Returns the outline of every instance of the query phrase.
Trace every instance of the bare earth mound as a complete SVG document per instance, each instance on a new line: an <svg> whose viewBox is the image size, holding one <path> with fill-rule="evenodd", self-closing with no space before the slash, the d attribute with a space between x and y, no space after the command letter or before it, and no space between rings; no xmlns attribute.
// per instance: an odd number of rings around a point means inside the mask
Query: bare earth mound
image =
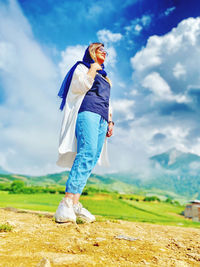
<svg viewBox="0 0 200 267"><path fill-rule="evenodd" d="M0 209L0 224L7 223L13 226L12 232L0 232L0 266L30 267L33 266L43 267L58 266L156 266L174 266L178 267L195 266L200 266L200 230L198 229L155 225L144 223L138 223L123 221L100 221L89 224L56 224L52 219L52 214L46 214L37 212L33 213L23 213L13 209L10 210ZM130 240L126 239L133 238Z"/></svg>

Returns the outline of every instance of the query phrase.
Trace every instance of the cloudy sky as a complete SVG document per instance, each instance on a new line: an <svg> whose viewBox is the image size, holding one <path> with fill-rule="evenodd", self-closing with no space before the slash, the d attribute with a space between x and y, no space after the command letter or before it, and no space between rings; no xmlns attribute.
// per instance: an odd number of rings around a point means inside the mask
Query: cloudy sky
<svg viewBox="0 0 200 267"><path fill-rule="evenodd" d="M200 4L198 0L170 0L166 1L148 0L135 0L97 1L87 0L77 1L59 0L55 1L51 0L0 0L0 153L0 165L3 169L14 172L37 175L60 171L64 170L56 166L58 141L62 114L59 110L60 101L57 94L64 75L77 60L81 60L85 49L90 42L99 41L104 42L108 55L106 69L113 83L112 92L113 119L115 123L115 132L113 137L109 139L109 156L111 164L110 168L104 170L97 167L95 172L103 172L133 170L144 167L149 157L175 147L179 150L190 152L200 155L200 125L199 121L200 105L200 21L199 12Z"/></svg>

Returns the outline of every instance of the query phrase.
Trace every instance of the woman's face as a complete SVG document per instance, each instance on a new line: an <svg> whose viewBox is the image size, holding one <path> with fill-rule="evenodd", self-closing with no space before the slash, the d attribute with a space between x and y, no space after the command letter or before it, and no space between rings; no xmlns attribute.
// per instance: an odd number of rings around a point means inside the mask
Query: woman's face
<svg viewBox="0 0 200 267"><path fill-rule="evenodd" d="M96 51L96 55L97 61L100 65L104 63L107 53L102 45L101 47L97 48Z"/></svg>

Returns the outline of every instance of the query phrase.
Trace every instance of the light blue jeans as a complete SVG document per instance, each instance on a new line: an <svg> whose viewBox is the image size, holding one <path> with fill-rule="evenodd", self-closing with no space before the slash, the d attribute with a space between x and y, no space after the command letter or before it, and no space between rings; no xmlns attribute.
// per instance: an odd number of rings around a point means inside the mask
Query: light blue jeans
<svg viewBox="0 0 200 267"><path fill-rule="evenodd" d="M91 173L92 170L96 164L99 158L105 139L107 131L108 125L107 121L99 114L88 111L84 111L79 113L77 117L76 128L75 132L77 140L77 153L66 184L66 188L65 192L74 193L74 194L78 193L81 194Z"/></svg>

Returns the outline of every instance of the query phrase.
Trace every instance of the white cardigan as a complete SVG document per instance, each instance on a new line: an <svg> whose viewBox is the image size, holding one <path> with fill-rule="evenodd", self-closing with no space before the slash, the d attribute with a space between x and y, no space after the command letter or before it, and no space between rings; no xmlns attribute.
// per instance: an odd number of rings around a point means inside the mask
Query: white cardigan
<svg viewBox="0 0 200 267"><path fill-rule="evenodd" d="M72 79L67 96L64 111L64 115L61 127L59 146L58 150L59 152L59 156L57 161L57 165L61 167L67 167L71 168L75 158L77 151L77 142L75 134L76 121L78 113L78 111L86 93L92 87L94 80L87 73L88 69L84 64L79 64L74 71ZM109 164L107 153L107 137L105 140L100 157L98 161L98 165L108 166Z"/></svg>

